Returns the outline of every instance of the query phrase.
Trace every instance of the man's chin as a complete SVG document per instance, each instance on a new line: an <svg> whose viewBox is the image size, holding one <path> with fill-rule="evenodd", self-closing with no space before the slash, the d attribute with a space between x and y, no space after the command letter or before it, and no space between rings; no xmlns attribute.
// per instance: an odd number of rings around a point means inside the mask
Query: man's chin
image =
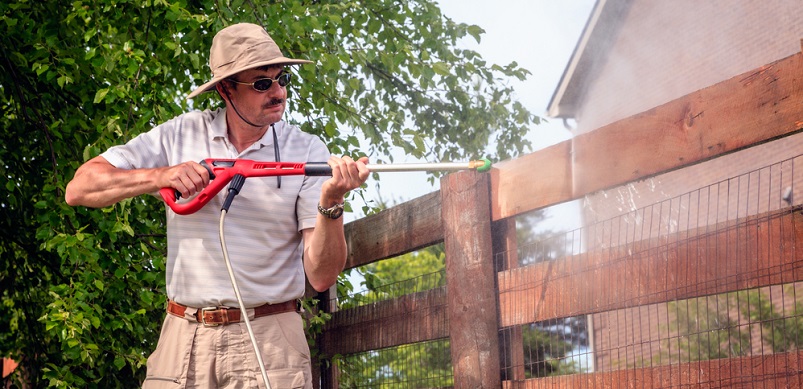
<svg viewBox="0 0 803 389"><path fill-rule="evenodd" d="M265 115L265 121L271 123L275 123L280 121L281 120L283 111L280 113L273 114L275 113L273 113Z"/></svg>

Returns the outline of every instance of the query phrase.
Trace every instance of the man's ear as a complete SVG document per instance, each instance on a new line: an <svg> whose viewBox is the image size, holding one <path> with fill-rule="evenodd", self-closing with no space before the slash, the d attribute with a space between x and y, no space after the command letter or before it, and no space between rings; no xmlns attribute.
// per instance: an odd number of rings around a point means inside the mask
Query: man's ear
<svg viewBox="0 0 803 389"><path fill-rule="evenodd" d="M225 86L225 81L220 81L222 82L218 82L215 86L216 90L220 96L220 97L224 99L227 103L229 99L227 98L228 94L228 90L226 84Z"/></svg>

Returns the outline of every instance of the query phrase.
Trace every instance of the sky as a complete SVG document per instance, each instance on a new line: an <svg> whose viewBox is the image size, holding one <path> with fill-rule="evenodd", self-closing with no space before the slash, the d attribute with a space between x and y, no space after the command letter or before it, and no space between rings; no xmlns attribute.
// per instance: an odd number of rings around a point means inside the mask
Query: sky
<svg viewBox="0 0 803 389"><path fill-rule="evenodd" d="M478 45L471 37L461 42L461 47L477 51L490 63L506 65L514 61L532 73L525 81L511 80L517 99L533 113L546 119L547 106L576 45L596 0L500 0L492 1L466 0L440 0L439 4L443 15L457 22L477 25L485 30ZM362 192L366 199L376 201L380 199L394 203L408 201L439 189L438 185L433 186L428 182L426 173L383 173L378 191L374 180L368 179L368 189ZM564 127L562 120L555 119L533 127L527 138L532 141L534 151L568 139L572 136ZM401 154L394 159L397 163L422 161L407 159ZM360 214L350 214L348 221L360 217ZM353 202L356 209L363 204Z"/></svg>

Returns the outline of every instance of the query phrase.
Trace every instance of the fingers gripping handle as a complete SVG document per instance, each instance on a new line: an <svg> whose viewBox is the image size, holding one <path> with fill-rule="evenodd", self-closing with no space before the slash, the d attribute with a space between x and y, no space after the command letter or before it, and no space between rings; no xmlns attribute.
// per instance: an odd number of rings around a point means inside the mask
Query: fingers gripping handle
<svg viewBox="0 0 803 389"><path fill-rule="evenodd" d="M213 171L207 163L206 160L203 160L198 163L202 166L208 171L210 180L214 180L215 179L215 175ZM178 201L181 197L181 192L177 190L173 190L175 191L175 200Z"/></svg>
<svg viewBox="0 0 803 389"><path fill-rule="evenodd" d="M181 198L181 192L173 188L161 188L160 194L164 201L172 210L178 214L184 215L193 213L201 208L227 183L231 180L231 176L223 179L215 179L222 178L217 176L210 165L209 160L203 160L198 163L208 170L210 180L210 184L191 201L183 203L178 202Z"/></svg>
<svg viewBox="0 0 803 389"><path fill-rule="evenodd" d="M307 163L285 162L265 162L243 159L205 159L199 163L209 171L211 181L205 188L194 197L186 201L180 202L181 194L173 188L162 188L159 193L167 205L177 214L186 215L196 212L202 208L224 188L232 179L236 175L241 175L245 178L254 177L297 175L323 176L331 175L331 168L325 163L321 162ZM310 166L310 173L306 171L305 166Z"/></svg>

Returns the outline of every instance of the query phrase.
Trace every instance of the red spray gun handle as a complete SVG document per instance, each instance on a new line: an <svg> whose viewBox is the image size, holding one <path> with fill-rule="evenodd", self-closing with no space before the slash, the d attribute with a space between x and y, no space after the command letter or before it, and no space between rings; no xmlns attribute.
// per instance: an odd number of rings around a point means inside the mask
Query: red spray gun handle
<svg viewBox="0 0 803 389"><path fill-rule="evenodd" d="M244 177L286 176L291 175L322 176L328 176L332 174L330 166L325 162L309 162L305 163L289 162L267 162L244 159L210 159L199 162L209 171L211 182L194 198L186 202L178 203L181 194L173 188L161 188L160 193L166 204L176 213L182 215L191 214L199 210L209 202L216 195L238 174Z"/></svg>

